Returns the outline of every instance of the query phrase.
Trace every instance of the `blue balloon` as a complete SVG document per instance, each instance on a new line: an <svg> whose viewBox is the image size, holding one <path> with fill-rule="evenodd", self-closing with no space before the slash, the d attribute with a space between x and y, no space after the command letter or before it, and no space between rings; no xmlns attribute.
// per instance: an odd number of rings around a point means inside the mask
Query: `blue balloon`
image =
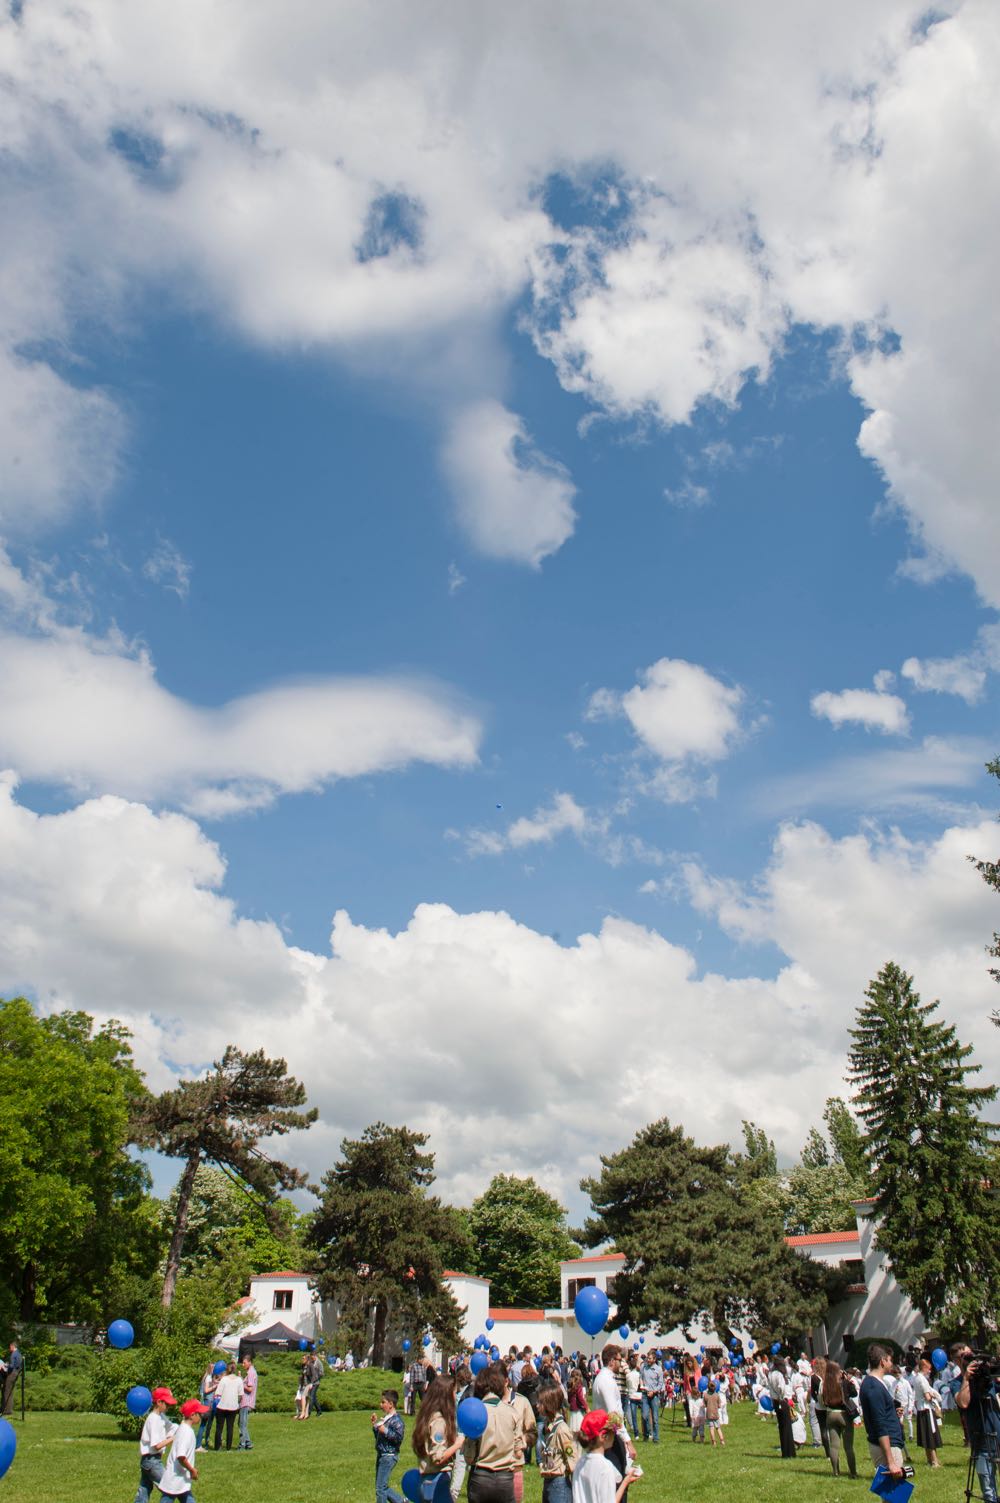
<svg viewBox="0 0 1000 1503"><path fill-rule="evenodd" d="M306 1338L302 1337L298 1343L298 1347L300 1351L307 1351L309 1344Z"/></svg>
<svg viewBox="0 0 1000 1503"><path fill-rule="evenodd" d="M638 1351L639 1349L639 1341L634 1341L633 1344L633 1350Z"/></svg>
<svg viewBox="0 0 1000 1503"><path fill-rule="evenodd" d="M411 1348L411 1343L409 1339L404 1339L402 1343L402 1350L407 1353Z"/></svg>
<svg viewBox="0 0 1000 1503"><path fill-rule="evenodd" d="M541 1366L541 1358L538 1356L536 1356L532 1359L536 1372L540 1372Z"/></svg>
<svg viewBox="0 0 1000 1503"><path fill-rule="evenodd" d="M710 1382L706 1376L702 1376L698 1381L698 1390L703 1393L707 1391Z"/></svg>
<svg viewBox="0 0 1000 1503"><path fill-rule="evenodd" d="M619 1327L618 1333L622 1340L627 1340L630 1333L628 1325L624 1324Z"/></svg>
<svg viewBox="0 0 1000 1503"><path fill-rule="evenodd" d="M702 1344L699 1348L700 1353L704 1353L706 1349L704 1344Z"/></svg>
<svg viewBox="0 0 1000 1503"><path fill-rule="evenodd" d="M223 1360L218 1360L213 1367L213 1375L217 1377L226 1372L227 1368L227 1363Z"/></svg>
<svg viewBox="0 0 1000 1503"><path fill-rule="evenodd" d="M780 1353L781 1347L780 1341L775 1341L771 1346L771 1351L772 1355L776 1355Z"/></svg>
<svg viewBox="0 0 1000 1503"><path fill-rule="evenodd" d="M15 1457L17 1443L16 1434L13 1426L5 1419L0 1419L0 1479L4 1476L9 1469Z"/></svg>
<svg viewBox="0 0 1000 1503"><path fill-rule="evenodd" d="M487 1354L481 1351L477 1351L471 1356L469 1364L471 1372L476 1376L490 1365L490 1360Z"/></svg>
<svg viewBox="0 0 1000 1503"><path fill-rule="evenodd" d="M755 1343L752 1339L748 1339L747 1344L747 1349L753 1352Z"/></svg>
<svg viewBox="0 0 1000 1503"><path fill-rule="evenodd" d="M585 1287L578 1292L574 1304L574 1315L581 1329L592 1337L603 1329L607 1322L610 1307L607 1293L593 1284Z"/></svg>
<svg viewBox="0 0 1000 1503"><path fill-rule="evenodd" d="M931 1354L931 1360L934 1367L937 1371L941 1371L948 1363L948 1357L946 1351L941 1348L935 1348Z"/></svg>
<svg viewBox="0 0 1000 1503"><path fill-rule="evenodd" d="M134 1340L134 1331L132 1326L128 1321L120 1319L112 1322L108 1328L108 1342L114 1349L126 1349L132 1345Z"/></svg>
<svg viewBox="0 0 1000 1503"><path fill-rule="evenodd" d="M401 1481L401 1488L406 1498L412 1503L421 1503L421 1475L418 1469L412 1468L403 1474Z"/></svg>
<svg viewBox="0 0 1000 1503"><path fill-rule="evenodd" d="M500 1360L500 1352L498 1346L492 1346L490 1353L491 1358L494 1362Z"/></svg>
<svg viewBox="0 0 1000 1503"><path fill-rule="evenodd" d="M730 1339L729 1346L732 1351L736 1351L738 1345L738 1341L735 1337Z"/></svg>
<svg viewBox="0 0 1000 1503"><path fill-rule="evenodd" d="M322 1336L318 1338L318 1342L319 1346L325 1346L325 1338Z"/></svg>
<svg viewBox="0 0 1000 1503"><path fill-rule="evenodd" d="M773 1411L773 1402L770 1396L764 1393L760 1398L760 1407L764 1410L769 1413Z"/></svg>
<svg viewBox="0 0 1000 1503"><path fill-rule="evenodd" d="M485 1327L487 1331L491 1331L494 1327L495 1323L494 1319L492 1317L488 1317L485 1322Z"/></svg>
<svg viewBox="0 0 1000 1503"><path fill-rule="evenodd" d="M139 1385L130 1389L126 1397L126 1405L130 1414L138 1418L145 1416L152 1406L153 1401L151 1392L147 1387Z"/></svg>
<svg viewBox="0 0 1000 1503"><path fill-rule="evenodd" d="M471 1396L463 1399L459 1404L456 1411L456 1419L458 1428L462 1434L471 1439L477 1439L484 1433L488 1418L486 1406L480 1399Z"/></svg>
<svg viewBox="0 0 1000 1503"><path fill-rule="evenodd" d="M640 1335L639 1340L640 1345L643 1345L645 1342L645 1337Z"/></svg>
<svg viewBox="0 0 1000 1503"><path fill-rule="evenodd" d="M430 1334L426 1334L423 1338L423 1346L426 1348L430 1346L432 1339Z"/></svg>

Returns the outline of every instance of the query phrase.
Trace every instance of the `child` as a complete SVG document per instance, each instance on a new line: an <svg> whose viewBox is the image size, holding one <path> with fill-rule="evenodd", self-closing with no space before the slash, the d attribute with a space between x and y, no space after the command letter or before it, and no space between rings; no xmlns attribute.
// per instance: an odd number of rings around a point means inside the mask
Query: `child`
<svg viewBox="0 0 1000 1503"><path fill-rule="evenodd" d="M729 1424L728 1405L729 1390L733 1384L733 1380L722 1375L719 1382L719 1423L722 1428L720 1432L724 1444L724 1429Z"/></svg>
<svg viewBox="0 0 1000 1503"><path fill-rule="evenodd" d="M542 1389L538 1397L538 1418L539 1426L537 1446L538 1464L542 1479L542 1503L569 1503L572 1476L576 1462L576 1447L573 1435L562 1414L562 1391L553 1384Z"/></svg>
<svg viewBox="0 0 1000 1503"><path fill-rule="evenodd" d="M160 1455L170 1444L176 1428L166 1417L166 1408L175 1406L176 1402L169 1388L159 1387L152 1392L153 1405L144 1422L140 1438L140 1476L135 1503L148 1503L154 1488L164 1474L164 1465Z"/></svg>
<svg viewBox="0 0 1000 1503"><path fill-rule="evenodd" d="M588 1406L587 1392L583 1374L579 1367L574 1367L569 1376L568 1387L568 1399L570 1419L570 1428L574 1435L578 1434Z"/></svg>
<svg viewBox="0 0 1000 1503"><path fill-rule="evenodd" d="M400 1449L404 1435L404 1421L397 1411L398 1391L391 1389L382 1390L380 1402L381 1414L373 1413L371 1417L376 1455L376 1476L375 1481L376 1503L402 1503L401 1495L389 1488L389 1478L399 1459Z"/></svg>
<svg viewBox="0 0 1000 1503"><path fill-rule="evenodd" d="M710 1380L704 1400L704 1411L708 1429L709 1438L713 1447L717 1444L724 1446L725 1441L720 1422L721 1405L719 1392L714 1380Z"/></svg>
<svg viewBox="0 0 1000 1503"><path fill-rule="evenodd" d="M690 1393L688 1404L692 1435L692 1441L705 1443L706 1408L704 1399L701 1393L696 1389Z"/></svg>
<svg viewBox="0 0 1000 1503"><path fill-rule="evenodd" d="M585 1452L575 1467L572 1484L572 1503L620 1503L630 1484L638 1479L640 1472L630 1471L622 1478L605 1453L615 1444L616 1429L605 1410L592 1410L584 1418L578 1435Z"/></svg>
<svg viewBox="0 0 1000 1503"><path fill-rule="evenodd" d="M182 1419L175 1431L167 1465L157 1484L161 1494L184 1503L195 1503L191 1487L199 1474L194 1462L196 1439L194 1430L190 1422L195 1417L206 1413L206 1406L196 1399L189 1399L180 1408Z"/></svg>

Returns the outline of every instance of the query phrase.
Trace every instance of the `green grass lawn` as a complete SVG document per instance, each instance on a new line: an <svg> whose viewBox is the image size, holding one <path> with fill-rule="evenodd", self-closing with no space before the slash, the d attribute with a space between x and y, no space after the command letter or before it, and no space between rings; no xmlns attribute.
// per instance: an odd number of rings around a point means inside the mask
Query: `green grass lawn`
<svg viewBox="0 0 1000 1503"><path fill-rule="evenodd" d="M863 1503L872 1473L863 1442L858 1449L861 1481L834 1480L823 1452L804 1447L796 1460L779 1460L775 1425L755 1419L749 1404L733 1406L725 1451L693 1445L679 1424L672 1430L668 1414L658 1447L639 1443L640 1460L646 1474L631 1494L633 1503L664 1499L695 1503L718 1503L722 1497L745 1503ZM275 1414L257 1416L253 1426L255 1449L250 1453L209 1453L198 1458L203 1464L195 1495L199 1503L359 1503L374 1500L373 1446L366 1414L332 1413L302 1424ZM137 1445L119 1436L111 1418L86 1414L29 1413L23 1425L17 1419L18 1449L14 1464L0 1484L0 1503L69 1503L77 1498L92 1503L132 1503L138 1474ZM954 1416L949 1416L941 1470L931 1473L918 1455L915 1503L960 1503L965 1483L967 1457ZM538 1472L530 1469L524 1494L529 1503L540 1503L541 1489ZM408 1439L394 1481L411 1462Z"/></svg>

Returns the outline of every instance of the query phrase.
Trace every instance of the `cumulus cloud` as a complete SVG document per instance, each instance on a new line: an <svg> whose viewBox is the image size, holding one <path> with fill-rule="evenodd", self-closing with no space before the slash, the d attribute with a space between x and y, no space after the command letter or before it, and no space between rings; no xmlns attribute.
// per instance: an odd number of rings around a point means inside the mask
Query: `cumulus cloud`
<svg viewBox="0 0 1000 1503"><path fill-rule="evenodd" d="M370 16L293 0L279 18L262 0L219 0L208 20L197 0L158 0L130 10L107 0L20 8L3 28L5 182L11 231L0 250L0 350L20 401L18 425L38 462L15 509L38 517L62 511L76 491L102 492L114 470L118 420L104 397L66 379L50 350L72 349L80 319L122 325L150 286L269 345L320 345L413 371L422 388L438 379L441 340L467 351L463 375L480 368L483 343L513 305L564 385L614 415L685 423L700 402L735 403L746 381L768 373L792 322L851 332L847 377L868 412L859 443L880 470L923 555L969 572L986 600L1000 600L1000 531L988 434L996 406L997 311L991 250L998 228L992 123L1000 60L1000 16L988 0L928 12L920 0L801 2L792 27L783 5L670 8L629 0L612 26L598 3L576 5L569 29L557 0L523 0L474 16L456 0L427 15L392 0ZM507 478L482 536L490 550L535 562L569 536L571 494L549 483L542 495ZM550 188L557 178L584 209L567 214ZM507 525L523 508L547 519L539 529Z"/></svg>
<svg viewBox="0 0 1000 1503"><path fill-rule="evenodd" d="M46 1008L72 1006L122 1018L135 1031L139 1058L156 1088L218 1056L228 1041L252 1039L302 1076L323 1120L292 1149L315 1174L332 1162L340 1137L381 1116L431 1132L446 1192L469 1200L497 1167L540 1174L559 1193L574 1197L577 1180L644 1122L667 1113L707 1140L738 1139L741 1105L712 1082L738 1079L745 1095L768 1100L768 1126L784 1150L796 1150L825 1097L840 1088L849 1023L867 980L888 957L913 970L926 997L941 994L947 1014L973 1042L986 1043L994 992L982 946L995 925L994 898L964 857L996 854L993 821L949 829L934 840L913 844L894 832L835 838L815 824L782 829L767 866L748 894L704 875L690 890L697 907L740 939L769 940L784 954L778 969L733 977L700 970L692 953L649 928L616 917L565 946L500 912L459 913L442 904L422 904L398 932L366 927L337 912L328 954L288 946L276 924L244 918L224 892L225 858L191 818L105 795L58 814L38 815L18 802L11 777L0 782L0 991L31 990ZM608 1049L609 1018L642 1017L646 1024L641 1052ZM428 1092L426 1081L448 1078L448 1092ZM489 1060L490 1092L483 1099L482 1061ZM558 1165L547 1146L559 1141Z"/></svg>
<svg viewBox="0 0 1000 1503"><path fill-rule="evenodd" d="M1000 669L1000 626L991 625L981 629L973 650L947 658L908 658L901 667L901 674L919 691L951 694L962 698L969 705L977 703L983 696L989 674Z"/></svg>
<svg viewBox="0 0 1000 1503"><path fill-rule="evenodd" d="M442 459L459 519L472 544L484 554L537 566L546 556L556 551L572 534L576 521L573 503L575 488L566 470L531 447L523 422L498 402L488 398L459 410L452 423L442 448Z"/></svg>
<svg viewBox="0 0 1000 1503"><path fill-rule="evenodd" d="M837 692L825 691L812 696L810 706L814 717L827 719L836 729L846 724L855 724L887 734L905 734L909 732L910 722L906 704L900 697L877 689L849 689Z"/></svg>
<svg viewBox="0 0 1000 1503"><path fill-rule="evenodd" d="M469 853L473 855L497 855L506 850L519 850L534 844L551 844L556 837L568 832L580 837L606 827L606 821L597 820L581 807L571 793L557 792L549 805L539 807L531 817L523 816L514 821L503 831L476 829L468 831L461 837L457 831L448 832L455 838L462 838Z"/></svg>

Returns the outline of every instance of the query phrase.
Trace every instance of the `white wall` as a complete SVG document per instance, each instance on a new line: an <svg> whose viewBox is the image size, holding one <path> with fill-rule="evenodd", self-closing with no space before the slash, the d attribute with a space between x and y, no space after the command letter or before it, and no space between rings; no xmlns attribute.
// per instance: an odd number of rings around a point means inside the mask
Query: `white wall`
<svg viewBox="0 0 1000 1503"><path fill-rule="evenodd" d="M242 1334L263 1329L279 1321L309 1339L314 1339L318 1332L317 1301L308 1279L303 1277L297 1279L287 1278L257 1278L251 1280L249 1293L254 1319ZM273 1309L274 1293L279 1290L290 1290L292 1294L291 1309Z"/></svg>

